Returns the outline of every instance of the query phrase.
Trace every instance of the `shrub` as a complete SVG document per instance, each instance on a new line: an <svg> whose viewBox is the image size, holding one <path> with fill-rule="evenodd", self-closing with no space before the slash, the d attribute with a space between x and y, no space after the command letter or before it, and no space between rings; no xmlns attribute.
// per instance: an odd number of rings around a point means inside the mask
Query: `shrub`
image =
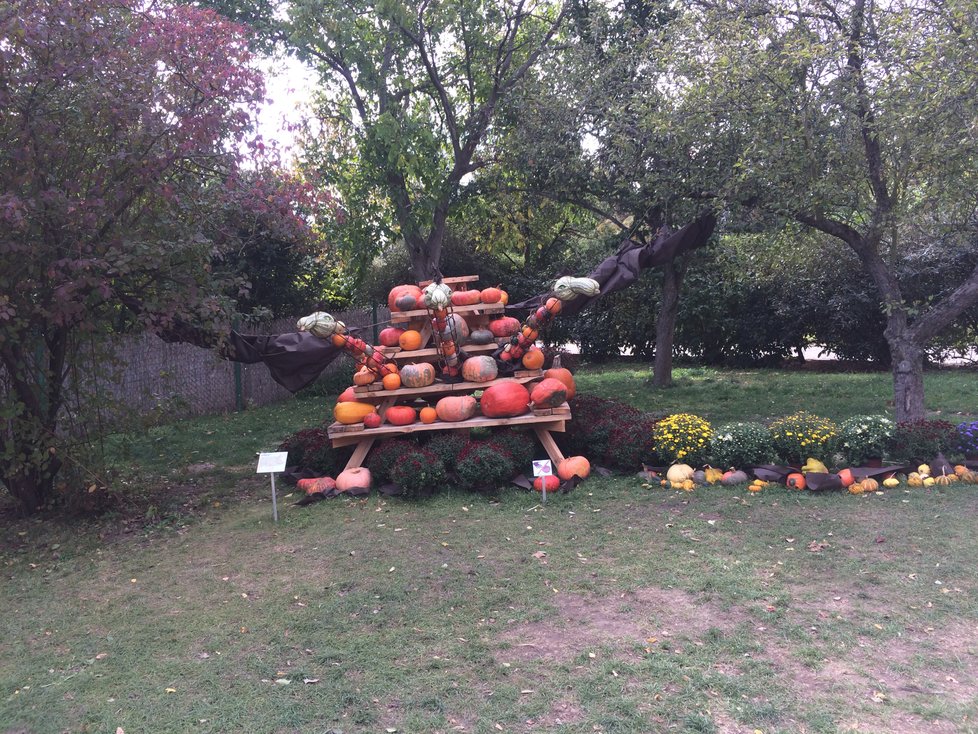
<svg viewBox="0 0 978 734"><path fill-rule="evenodd" d="M789 416L775 420L770 427L770 431L775 450L782 461L791 464L802 464L807 457L822 458L833 450L835 441L838 435L838 426L830 420L804 411L800 411Z"/></svg>
<svg viewBox="0 0 978 734"><path fill-rule="evenodd" d="M735 422L719 426L714 430L711 440L710 453L713 465L722 468L732 467L741 468L768 463L775 459L775 451L770 431L764 425L754 422Z"/></svg>
<svg viewBox="0 0 978 734"><path fill-rule="evenodd" d="M462 484L472 488L481 487L489 485L495 487L508 481L514 474L515 469L511 454L493 441L475 441L468 444L460 455L456 465L456 471Z"/></svg>
<svg viewBox="0 0 978 734"><path fill-rule="evenodd" d="M371 472L374 481L380 483L393 481L392 474L393 469L407 452L418 447L413 440L403 439L385 441L374 447L370 452L367 463L367 467Z"/></svg>
<svg viewBox="0 0 978 734"><path fill-rule="evenodd" d="M656 456L667 464L679 461L691 464L697 464L705 461L709 447L712 430L708 421L693 414L680 413L667 416L656 423L652 435L652 442Z"/></svg>
<svg viewBox="0 0 978 734"><path fill-rule="evenodd" d="M963 422L957 426L957 450L962 454L966 456L971 456L978 455L978 420L971 422Z"/></svg>
<svg viewBox="0 0 978 734"><path fill-rule="evenodd" d="M635 416L628 415L614 422L608 436L607 444L601 462L608 467L624 471L631 471L640 469L643 463L653 463L654 457L652 437L659 418L651 414L642 413Z"/></svg>
<svg viewBox="0 0 978 734"><path fill-rule="evenodd" d="M453 431L443 431L437 433L428 440L424 447L433 453L441 459L446 469L450 471L454 471L459 456L469 442L468 436Z"/></svg>
<svg viewBox="0 0 978 734"><path fill-rule="evenodd" d="M532 459L537 458L539 445L534 434L529 431L521 429L502 427L492 432L491 441L499 446L511 455L514 466L514 473L529 472Z"/></svg>
<svg viewBox="0 0 978 734"><path fill-rule="evenodd" d="M425 497L430 496L445 486L447 481L447 474L443 461L434 452L412 444L399 457L397 461L390 469L390 479L401 487L405 496L416 497Z"/></svg>
<svg viewBox="0 0 978 734"><path fill-rule="evenodd" d="M352 452L352 448L346 447L336 449L332 448L326 427L318 427L299 431L286 438L279 447L279 451L287 451L289 455L288 460L289 465L312 471L319 476L334 476L342 471Z"/></svg>
<svg viewBox="0 0 978 734"><path fill-rule="evenodd" d="M882 458L891 445L896 425L892 420L882 415L867 415L865 416L854 416L844 421L840 427L837 446L849 464L858 466L870 458Z"/></svg>
<svg viewBox="0 0 978 734"><path fill-rule="evenodd" d="M566 423L566 431L555 435L556 441L566 455L584 455L598 460L606 456L611 435L617 425L626 420L639 418L643 414L628 404L613 400L590 395L577 394L569 403L573 418Z"/></svg>
<svg viewBox="0 0 978 734"><path fill-rule="evenodd" d="M894 431L891 450L892 455L902 460L915 461L929 461L941 452L953 451L959 441L958 432L951 423L941 420L919 420L898 423Z"/></svg>

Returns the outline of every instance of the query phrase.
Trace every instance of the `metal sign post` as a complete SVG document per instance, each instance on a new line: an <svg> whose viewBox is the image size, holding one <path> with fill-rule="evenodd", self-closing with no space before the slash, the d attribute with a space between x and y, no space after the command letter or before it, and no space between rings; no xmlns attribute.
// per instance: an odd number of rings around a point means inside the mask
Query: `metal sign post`
<svg viewBox="0 0 978 734"><path fill-rule="evenodd" d="M553 475L552 464L550 460L534 460L532 463L533 477L544 477L541 484L542 492L542 503L546 505L547 491L547 483L546 478Z"/></svg>
<svg viewBox="0 0 978 734"><path fill-rule="evenodd" d="M258 465L256 473L267 473L271 475L272 504L273 504L273 518L274 522L278 523L277 502L274 473L279 473L285 470L288 456L288 452L278 452L264 453L259 453Z"/></svg>

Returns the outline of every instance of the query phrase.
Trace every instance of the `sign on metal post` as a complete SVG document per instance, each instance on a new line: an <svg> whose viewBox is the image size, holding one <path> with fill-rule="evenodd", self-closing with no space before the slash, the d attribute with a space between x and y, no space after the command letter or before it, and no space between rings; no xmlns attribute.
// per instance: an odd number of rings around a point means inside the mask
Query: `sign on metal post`
<svg viewBox="0 0 978 734"><path fill-rule="evenodd" d="M552 464L550 460L533 460L532 465L533 477L544 477L544 481L542 483L542 502L546 504L547 486L546 477L552 476L553 472L552 468Z"/></svg>
<svg viewBox="0 0 978 734"><path fill-rule="evenodd" d="M277 509L277 503L275 481L275 474L283 472L286 467L288 452L260 452L256 473L266 473L270 474L271 480L272 500L273 506L273 519L276 524L278 520Z"/></svg>

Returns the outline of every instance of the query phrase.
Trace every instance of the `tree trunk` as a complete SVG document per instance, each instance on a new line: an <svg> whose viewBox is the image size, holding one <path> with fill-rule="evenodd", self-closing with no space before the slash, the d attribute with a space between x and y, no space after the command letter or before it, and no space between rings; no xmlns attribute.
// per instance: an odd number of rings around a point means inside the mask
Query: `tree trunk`
<svg viewBox="0 0 978 734"><path fill-rule="evenodd" d="M441 248L441 241L433 242L431 237L425 238L417 234L406 236L405 241L411 264L412 274L417 281L431 280L441 275L439 267Z"/></svg>
<svg viewBox="0 0 978 734"><path fill-rule="evenodd" d="M1 469L3 482L12 496L17 500L21 513L25 515L33 515L53 497L54 487L54 481L57 469L51 465L43 469L35 466L28 466L10 475Z"/></svg>
<svg viewBox="0 0 978 734"><path fill-rule="evenodd" d="M887 334L890 345L894 391L894 415L897 422L923 419L925 415L923 368L924 348L914 342L905 334Z"/></svg>
<svg viewBox="0 0 978 734"><path fill-rule="evenodd" d="M678 268L674 259L662 265L663 281L659 314L656 320L656 336L652 383L657 387L668 387L672 385L672 373L673 347L681 283L684 269Z"/></svg>

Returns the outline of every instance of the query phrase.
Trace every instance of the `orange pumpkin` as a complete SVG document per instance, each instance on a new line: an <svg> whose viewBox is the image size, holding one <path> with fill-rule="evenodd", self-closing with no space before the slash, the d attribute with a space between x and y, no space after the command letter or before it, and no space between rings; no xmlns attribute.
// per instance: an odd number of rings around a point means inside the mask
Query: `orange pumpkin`
<svg viewBox="0 0 978 734"><path fill-rule="evenodd" d="M567 400L572 399L576 393L576 388L573 374L567 369L561 366L560 357L559 355L554 358L552 367L544 372L544 377L558 379L566 385L567 389Z"/></svg>
<svg viewBox="0 0 978 734"><path fill-rule="evenodd" d="M787 476L786 480L786 484L790 489L803 490L806 488L806 481L803 473L792 473Z"/></svg>
<svg viewBox="0 0 978 734"><path fill-rule="evenodd" d="M436 409L430 406L426 406L419 411L419 417L422 423L427 424L434 423L438 418Z"/></svg>
<svg viewBox="0 0 978 734"><path fill-rule="evenodd" d="M533 387L530 397L531 406L536 409L553 408L563 404L566 400L567 390L566 385L562 382L554 378L545 378Z"/></svg>
<svg viewBox="0 0 978 734"><path fill-rule="evenodd" d="M560 480L557 476L551 475L544 475L535 478L533 482L533 489L542 492L545 486L547 492L555 491L559 488Z"/></svg>
<svg viewBox="0 0 978 734"><path fill-rule="evenodd" d="M336 489L341 492L359 488L370 488L372 479L369 469L362 467L347 469L340 473L336 478Z"/></svg>
<svg viewBox="0 0 978 734"><path fill-rule="evenodd" d="M475 398L468 395L462 396L449 396L441 398L436 404L436 414L439 419L444 421L453 422L465 421L474 416L476 411L477 403Z"/></svg>
<svg viewBox="0 0 978 734"><path fill-rule="evenodd" d="M378 413L372 412L365 416L363 420L364 427L368 429L378 428L382 423L382 418Z"/></svg>
<svg viewBox="0 0 978 734"><path fill-rule="evenodd" d="M872 478L868 477L863 479L860 483L863 492L874 492L879 490L879 485L878 481Z"/></svg>
<svg viewBox="0 0 978 734"><path fill-rule="evenodd" d="M535 370L542 368L545 358L543 351L536 347L532 347L522 356L522 363L525 369Z"/></svg>
<svg viewBox="0 0 978 734"><path fill-rule="evenodd" d="M399 336L398 343L401 348L406 351L412 351L420 349L422 344L422 338L420 332L410 329L405 331Z"/></svg>
<svg viewBox="0 0 978 734"><path fill-rule="evenodd" d="M530 399L529 391L522 384L515 382L501 382L491 386L483 392L480 402L481 409L484 416L492 418L511 417L520 415L527 412Z"/></svg>
<svg viewBox="0 0 978 734"><path fill-rule="evenodd" d="M388 327L379 332L378 339L381 346L390 347L399 347L399 338L404 333L404 329L393 327Z"/></svg>
<svg viewBox="0 0 978 734"><path fill-rule="evenodd" d="M387 422L393 425L400 426L408 425L415 422L417 418L417 412L413 407L407 406L392 406L385 411L385 418Z"/></svg>
<svg viewBox="0 0 978 734"><path fill-rule="evenodd" d="M324 477L299 479L296 487L307 495L311 495L319 493L324 493L332 490L336 488L336 481L332 478L328 476Z"/></svg>
<svg viewBox="0 0 978 734"><path fill-rule="evenodd" d="M507 316L493 320L489 324L489 329L496 338L503 338L511 336L519 332L521 325L520 321L513 317Z"/></svg>
<svg viewBox="0 0 978 734"><path fill-rule="evenodd" d="M497 287L489 287L482 290L480 294L481 303L492 304L499 302L502 296L502 291Z"/></svg>
<svg viewBox="0 0 978 734"><path fill-rule="evenodd" d="M492 357L485 355L471 357L466 359L462 366L462 376L465 381L478 383L491 381L497 377L498 373L498 368L496 362Z"/></svg>
<svg viewBox="0 0 978 734"><path fill-rule="evenodd" d="M376 378L376 374L365 367L363 367L354 374L353 380L356 386L361 386L368 385L374 382Z"/></svg>
<svg viewBox="0 0 978 734"><path fill-rule="evenodd" d="M401 387L401 378L399 374L395 373L391 373L384 376L382 381L384 389L389 390L395 390Z"/></svg>
<svg viewBox="0 0 978 734"><path fill-rule="evenodd" d="M505 290L501 290L501 295L499 300L504 306L508 304L509 298L508 294Z"/></svg>
<svg viewBox="0 0 978 734"><path fill-rule="evenodd" d="M850 468L844 468L838 472L838 475L844 488L847 488L851 486L855 480Z"/></svg>
<svg viewBox="0 0 978 734"><path fill-rule="evenodd" d="M413 388L419 388L428 386L434 383L435 379L435 368L429 363L418 363L403 366L400 370L401 383L404 387Z"/></svg>
<svg viewBox="0 0 978 734"><path fill-rule="evenodd" d="M409 284L395 286L389 293L388 300L388 307L390 311L394 312L414 310L424 308L423 295L421 290L418 286ZM409 300L403 297L408 296L413 299L413 303Z"/></svg>
<svg viewBox="0 0 978 734"><path fill-rule="evenodd" d="M580 456L575 456L566 458L558 464L557 471L560 479L569 480L574 476L578 476L583 479L588 477L590 473L590 464L586 457Z"/></svg>
<svg viewBox="0 0 978 734"><path fill-rule="evenodd" d="M481 302L481 295L480 291L472 289L474 290L468 290L454 291L451 296L451 303L455 306L465 306L477 304Z"/></svg>
<svg viewBox="0 0 978 734"><path fill-rule="evenodd" d="M557 297L553 297L548 299L545 305L546 308L551 314L556 315L560 313L562 309L562 302Z"/></svg>
<svg viewBox="0 0 978 734"><path fill-rule="evenodd" d="M337 402L351 402L357 400L357 396L353 387L352 386L345 389L340 395L337 400Z"/></svg>

